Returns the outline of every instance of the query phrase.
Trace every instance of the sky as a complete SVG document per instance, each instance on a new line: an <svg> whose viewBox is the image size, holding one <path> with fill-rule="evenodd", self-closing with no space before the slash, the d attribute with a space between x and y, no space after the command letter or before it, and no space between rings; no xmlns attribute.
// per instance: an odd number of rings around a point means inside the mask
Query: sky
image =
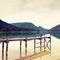
<svg viewBox="0 0 60 60"><path fill-rule="evenodd" d="M60 0L0 0L0 19L1 19L6 22L10 23L21 22L31 22L35 24L37 26L41 26L46 28L49 29L55 26L60 24Z"/></svg>

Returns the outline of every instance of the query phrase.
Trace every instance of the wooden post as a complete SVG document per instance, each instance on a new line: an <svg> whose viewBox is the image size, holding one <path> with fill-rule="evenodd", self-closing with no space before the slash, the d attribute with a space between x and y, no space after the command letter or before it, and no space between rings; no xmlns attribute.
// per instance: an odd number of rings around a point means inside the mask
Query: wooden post
<svg viewBox="0 0 60 60"><path fill-rule="evenodd" d="M51 34L50 36L50 51L51 49Z"/></svg>
<svg viewBox="0 0 60 60"><path fill-rule="evenodd" d="M45 35L44 37L44 52L45 50Z"/></svg>
<svg viewBox="0 0 60 60"><path fill-rule="evenodd" d="M6 60L8 60L8 39L6 42Z"/></svg>
<svg viewBox="0 0 60 60"><path fill-rule="evenodd" d="M40 40L40 53L42 49L42 37Z"/></svg>
<svg viewBox="0 0 60 60"><path fill-rule="evenodd" d="M51 33L50 35L50 57L51 55Z"/></svg>
<svg viewBox="0 0 60 60"><path fill-rule="evenodd" d="M51 35L50 37L50 57L51 55Z"/></svg>
<svg viewBox="0 0 60 60"><path fill-rule="evenodd" d="M4 60L4 42L2 42L2 60Z"/></svg>
<svg viewBox="0 0 60 60"><path fill-rule="evenodd" d="M35 48L36 48L35 43L36 45L36 39L34 39L34 53L36 53Z"/></svg>
<svg viewBox="0 0 60 60"><path fill-rule="evenodd" d="M20 39L20 58L21 56L21 51L22 53L21 49L22 41Z"/></svg>
<svg viewBox="0 0 60 60"><path fill-rule="evenodd" d="M25 40L25 54L27 57L27 40Z"/></svg>

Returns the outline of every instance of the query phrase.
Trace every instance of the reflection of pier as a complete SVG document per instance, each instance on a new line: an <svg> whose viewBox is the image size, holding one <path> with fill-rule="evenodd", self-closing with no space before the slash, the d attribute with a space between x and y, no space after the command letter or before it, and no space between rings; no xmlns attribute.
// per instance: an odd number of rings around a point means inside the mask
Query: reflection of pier
<svg viewBox="0 0 60 60"><path fill-rule="evenodd" d="M38 53L34 53L34 54L23 57L21 57L17 59L14 60L31 60L36 58L41 57L45 55L52 54L50 53L52 52L48 51L44 50L46 51L42 51Z"/></svg>
<svg viewBox="0 0 60 60"><path fill-rule="evenodd" d="M2 60L4 60L4 43L6 43L6 60L8 60L8 43L13 41L20 41L20 56L21 56L22 41L25 41L25 54L27 56L27 41L29 41L29 40L34 40L34 53L36 53L35 49L36 50L36 48L40 47L40 51L42 51L42 47L44 48L44 52L46 50L47 47L49 50L51 50L51 36L47 37L44 36L44 37L33 37L33 38L18 38L16 39L16 38L15 39L0 39L1 44L2 43ZM40 44L40 46L36 47L36 44ZM41 41L39 43L36 43L37 40ZM44 45L42 46L42 45ZM47 40L48 39L48 40ZM32 56L32 55L31 56ZM29 56L28 57L29 57Z"/></svg>

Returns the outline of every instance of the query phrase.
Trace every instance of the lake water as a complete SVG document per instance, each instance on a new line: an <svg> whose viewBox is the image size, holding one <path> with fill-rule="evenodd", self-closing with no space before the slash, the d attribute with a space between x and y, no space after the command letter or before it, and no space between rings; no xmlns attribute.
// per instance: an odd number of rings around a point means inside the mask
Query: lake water
<svg viewBox="0 0 60 60"><path fill-rule="evenodd" d="M57 38L52 36L52 43L51 47L52 45L51 51L51 55L41 56L43 57L38 57L32 60L60 60L60 39ZM9 56L8 54L8 60L13 60L19 58L20 56L19 42L9 42L9 47L8 52ZM27 54L30 55L34 53L34 41L32 40L33 41L28 41L28 48L27 46L28 49ZM22 54L20 55L25 56L25 50L24 52L25 46L25 42L23 40L22 45ZM2 44L0 44L0 60L2 60L2 52L1 54L2 50L2 46L1 48ZM36 52L40 52L40 49L38 48L37 47ZM6 48L6 43L5 46ZM5 52L5 49L4 50ZM4 57L4 59L5 59L5 58Z"/></svg>

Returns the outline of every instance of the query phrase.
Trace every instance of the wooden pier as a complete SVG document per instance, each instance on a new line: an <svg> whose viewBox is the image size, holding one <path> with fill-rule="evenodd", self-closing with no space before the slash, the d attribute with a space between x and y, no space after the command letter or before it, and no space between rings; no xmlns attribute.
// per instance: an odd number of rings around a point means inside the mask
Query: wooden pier
<svg viewBox="0 0 60 60"><path fill-rule="evenodd" d="M27 57L27 41L32 40L34 40L34 54L35 52L35 48L39 48L35 46L37 45L35 44L39 44L35 42L37 41L35 40L39 40L40 42L39 41L40 47L39 45L40 49L41 52L42 48L43 46L44 48L44 52L45 51L47 47L49 51L50 49L51 51L51 34L49 37L43 36L45 37L39 37L27 38L19 38L7 39L9 38L4 39L0 39L0 43L2 43L2 60L4 60L4 45L6 42L6 56L5 54L6 58L5 60L8 60L8 46L9 42L18 41L20 42L20 56L21 54L22 42L23 41L25 41L25 54ZM44 42L42 42L42 41L43 38ZM43 45L42 47L42 43L44 44ZM49 47L48 45L49 43ZM48 39L48 40L47 41L47 39Z"/></svg>

